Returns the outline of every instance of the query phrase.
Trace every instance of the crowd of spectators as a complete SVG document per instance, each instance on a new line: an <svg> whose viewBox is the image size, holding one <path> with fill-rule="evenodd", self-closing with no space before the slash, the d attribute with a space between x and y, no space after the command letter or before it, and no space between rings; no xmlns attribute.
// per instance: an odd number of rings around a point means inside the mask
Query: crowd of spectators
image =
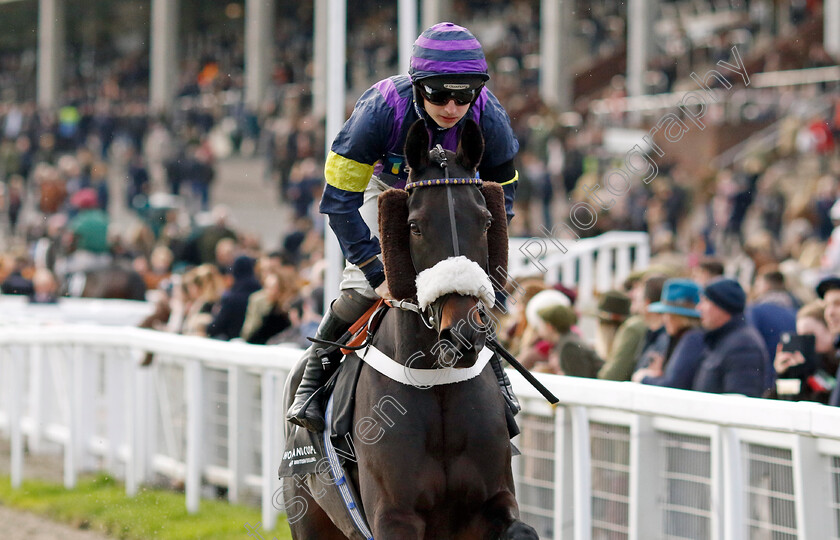
<svg viewBox="0 0 840 540"><path fill-rule="evenodd" d="M550 286L540 277L527 277L510 285L509 309L503 311L500 337L526 367L534 371L718 393L731 393L757 397L813 401L840 406L840 394L836 382L840 365L840 275L821 271L814 287L803 289L798 273L786 277L777 262L764 265L745 289L737 279L726 277L723 259L707 256L691 267L683 263L657 263L628 277L620 288L599 293L596 309L590 312L577 308L575 290L561 285ZM578 323L582 315L598 319L594 339L587 342Z"/></svg>
<svg viewBox="0 0 840 540"><path fill-rule="evenodd" d="M168 120L150 116L144 105L119 105L103 99L91 104L69 105L52 114L29 105L0 105L0 206L3 210L0 285L3 294L20 294L37 303L55 303L65 294L79 295L78 277L105 270L139 274L147 291L145 296L158 307L144 326L186 334L265 343L275 338L303 345L305 337L322 312L322 235L312 225L312 209L303 204L277 246L263 248L253 234L237 230L226 205L210 206L210 187L215 176L216 150L211 140L216 121L206 121L203 110L188 110ZM318 176L310 159L304 170L309 177ZM248 298L258 290L260 301L251 306ZM115 201L114 186L125 199ZM122 210L123 219L117 220L115 210Z"/></svg>

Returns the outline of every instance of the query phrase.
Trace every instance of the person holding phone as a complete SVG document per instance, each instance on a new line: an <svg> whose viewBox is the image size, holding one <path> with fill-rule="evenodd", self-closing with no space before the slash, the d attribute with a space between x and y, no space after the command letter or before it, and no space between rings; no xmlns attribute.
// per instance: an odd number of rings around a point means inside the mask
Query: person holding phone
<svg viewBox="0 0 840 540"><path fill-rule="evenodd" d="M830 374L835 372L836 368L834 338L825 321L825 305L823 300L816 300L800 308L797 314L795 334L783 334L777 347L774 367L780 379L796 379L800 381L800 391L792 396L793 400L817 401L823 403L828 402L834 379Z"/></svg>
<svg viewBox="0 0 840 540"><path fill-rule="evenodd" d="M824 320L834 340L835 351L840 348L840 276L832 275L821 280L817 286L817 294L824 302ZM835 384L829 399L828 404L832 406L840 406L840 388ZM840 368L835 374L835 379L840 373ZM835 352L835 362L837 362L837 352Z"/></svg>

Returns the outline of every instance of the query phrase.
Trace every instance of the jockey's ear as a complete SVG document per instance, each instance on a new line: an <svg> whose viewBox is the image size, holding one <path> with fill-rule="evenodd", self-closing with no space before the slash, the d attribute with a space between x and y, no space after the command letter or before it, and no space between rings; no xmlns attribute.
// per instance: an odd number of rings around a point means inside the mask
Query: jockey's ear
<svg viewBox="0 0 840 540"><path fill-rule="evenodd" d="M483 136L479 127L474 121L467 119L462 130L456 154L456 162L468 170L475 171L479 164L483 155L484 147L484 143Z"/></svg>
<svg viewBox="0 0 840 540"><path fill-rule="evenodd" d="M484 182L481 188L487 209L491 213L493 220L490 228L487 232L488 258L488 273L494 285L494 289L500 290L507 283L508 247L508 241L507 222L505 210L503 189L499 184L492 182Z"/></svg>
<svg viewBox="0 0 840 540"><path fill-rule="evenodd" d="M429 150L430 138L424 121L422 119L414 122L410 128L407 136L404 151L408 165L416 173L418 173L430 165Z"/></svg>
<svg viewBox="0 0 840 540"><path fill-rule="evenodd" d="M416 277L410 251L410 229L408 223L408 192L400 189L389 189L378 196L378 213L380 242L385 273L389 291L394 298L398 300L413 298L416 294Z"/></svg>

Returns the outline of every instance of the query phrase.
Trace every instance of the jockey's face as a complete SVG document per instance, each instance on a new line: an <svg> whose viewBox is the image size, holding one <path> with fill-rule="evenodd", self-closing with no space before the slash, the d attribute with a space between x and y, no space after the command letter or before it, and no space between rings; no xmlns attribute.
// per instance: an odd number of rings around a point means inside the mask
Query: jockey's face
<svg viewBox="0 0 840 540"><path fill-rule="evenodd" d="M458 105L454 99L449 99L445 105L436 105L431 103L424 96L423 100L425 110L436 124L442 128L450 128L456 125L465 115L469 109L470 104Z"/></svg>

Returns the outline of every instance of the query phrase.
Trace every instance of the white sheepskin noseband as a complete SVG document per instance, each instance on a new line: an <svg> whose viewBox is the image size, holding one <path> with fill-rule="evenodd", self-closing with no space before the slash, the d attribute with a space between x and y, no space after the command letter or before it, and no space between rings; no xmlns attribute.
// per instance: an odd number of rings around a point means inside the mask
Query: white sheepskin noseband
<svg viewBox="0 0 840 540"><path fill-rule="evenodd" d="M416 287L419 307L424 310L437 299L446 294L453 293L477 297L489 308L495 304L495 296L492 284L487 274L477 263L462 256L457 256L446 259L419 273L416 279Z"/></svg>

